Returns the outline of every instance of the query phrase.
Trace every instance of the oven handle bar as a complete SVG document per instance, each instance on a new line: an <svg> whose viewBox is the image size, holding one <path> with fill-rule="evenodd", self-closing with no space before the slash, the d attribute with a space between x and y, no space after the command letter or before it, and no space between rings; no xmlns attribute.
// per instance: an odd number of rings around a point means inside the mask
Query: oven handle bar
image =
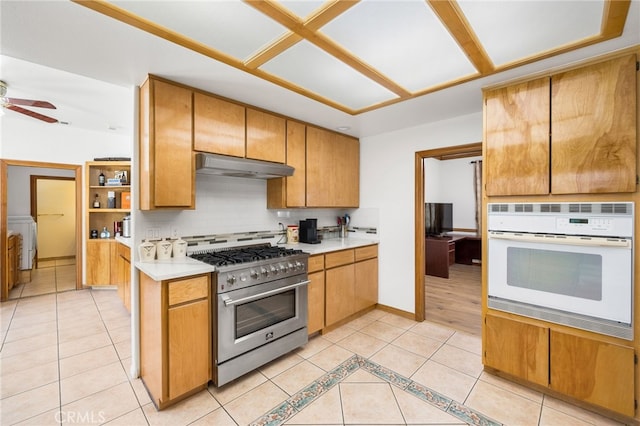
<svg viewBox="0 0 640 426"><path fill-rule="evenodd" d="M225 293L221 296L224 302L225 306L230 306L243 303L249 302L255 300L286 291L306 285L310 284L311 280L307 280L291 285L275 289L258 294L234 300L229 298Z"/></svg>
<svg viewBox="0 0 640 426"><path fill-rule="evenodd" d="M491 239L499 239L523 242L542 243L570 245L577 246L606 247L631 248L631 239L621 238L591 237L567 236L562 236L547 234L525 234L506 232L492 231L488 231L488 237Z"/></svg>

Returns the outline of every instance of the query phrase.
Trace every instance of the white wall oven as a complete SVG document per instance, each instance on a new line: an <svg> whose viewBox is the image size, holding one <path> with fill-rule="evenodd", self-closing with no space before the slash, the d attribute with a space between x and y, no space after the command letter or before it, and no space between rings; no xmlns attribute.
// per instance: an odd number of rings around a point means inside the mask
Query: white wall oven
<svg viewBox="0 0 640 426"><path fill-rule="evenodd" d="M633 242L634 204L629 202L606 203L488 203L488 307L630 340L633 340Z"/></svg>

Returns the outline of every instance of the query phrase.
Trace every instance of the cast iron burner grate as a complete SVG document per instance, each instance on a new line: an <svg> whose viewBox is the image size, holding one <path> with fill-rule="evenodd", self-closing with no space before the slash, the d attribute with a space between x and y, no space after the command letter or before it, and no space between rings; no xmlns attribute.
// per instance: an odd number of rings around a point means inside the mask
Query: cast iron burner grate
<svg viewBox="0 0 640 426"><path fill-rule="evenodd" d="M190 257L214 266L224 266L245 263L262 260L285 257L303 253L303 250L267 245L262 245L258 246L250 246L238 248L232 248L215 251L196 252L189 255Z"/></svg>

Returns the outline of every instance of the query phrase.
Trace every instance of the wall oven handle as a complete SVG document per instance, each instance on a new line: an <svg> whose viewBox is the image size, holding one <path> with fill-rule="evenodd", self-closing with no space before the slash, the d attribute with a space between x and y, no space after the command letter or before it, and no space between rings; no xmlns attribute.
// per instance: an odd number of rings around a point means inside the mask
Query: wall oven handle
<svg viewBox="0 0 640 426"><path fill-rule="evenodd" d="M631 248L631 239L625 238L589 237L552 235L550 234L525 234L508 232L488 231L488 239L498 239L525 242L538 243L560 244L578 246L606 247Z"/></svg>
<svg viewBox="0 0 640 426"><path fill-rule="evenodd" d="M287 286L275 289L258 294L234 300L229 298L226 294L221 295L224 302L225 306L230 306L234 305L248 302L286 291L306 285L310 283L309 279L301 282Z"/></svg>

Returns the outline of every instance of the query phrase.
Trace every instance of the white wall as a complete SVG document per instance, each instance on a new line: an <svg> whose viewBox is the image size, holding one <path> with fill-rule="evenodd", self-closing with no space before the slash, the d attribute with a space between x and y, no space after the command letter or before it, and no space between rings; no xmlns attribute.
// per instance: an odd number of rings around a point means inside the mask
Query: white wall
<svg viewBox="0 0 640 426"><path fill-rule="evenodd" d="M380 241L379 252L379 303L408 312L415 312L414 278L415 242L414 230L415 188L414 158L417 151L477 142L482 140L482 113L477 113L426 125L361 139L361 191L360 205L364 208L378 208Z"/></svg>
<svg viewBox="0 0 640 426"><path fill-rule="evenodd" d="M432 158L425 159L425 202L453 203L453 227L460 229L476 229L475 216L474 169L472 162L482 157L465 158L448 160L439 160Z"/></svg>
<svg viewBox="0 0 640 426"><path fill-rule="evenodd" d="M8 190L7 199L7 216L22 215L30 215L30 175L67 177L74 177L74 171L70 170L45 168L28 167L24 166L9 166L7 172L7 186Z"/></svg>

